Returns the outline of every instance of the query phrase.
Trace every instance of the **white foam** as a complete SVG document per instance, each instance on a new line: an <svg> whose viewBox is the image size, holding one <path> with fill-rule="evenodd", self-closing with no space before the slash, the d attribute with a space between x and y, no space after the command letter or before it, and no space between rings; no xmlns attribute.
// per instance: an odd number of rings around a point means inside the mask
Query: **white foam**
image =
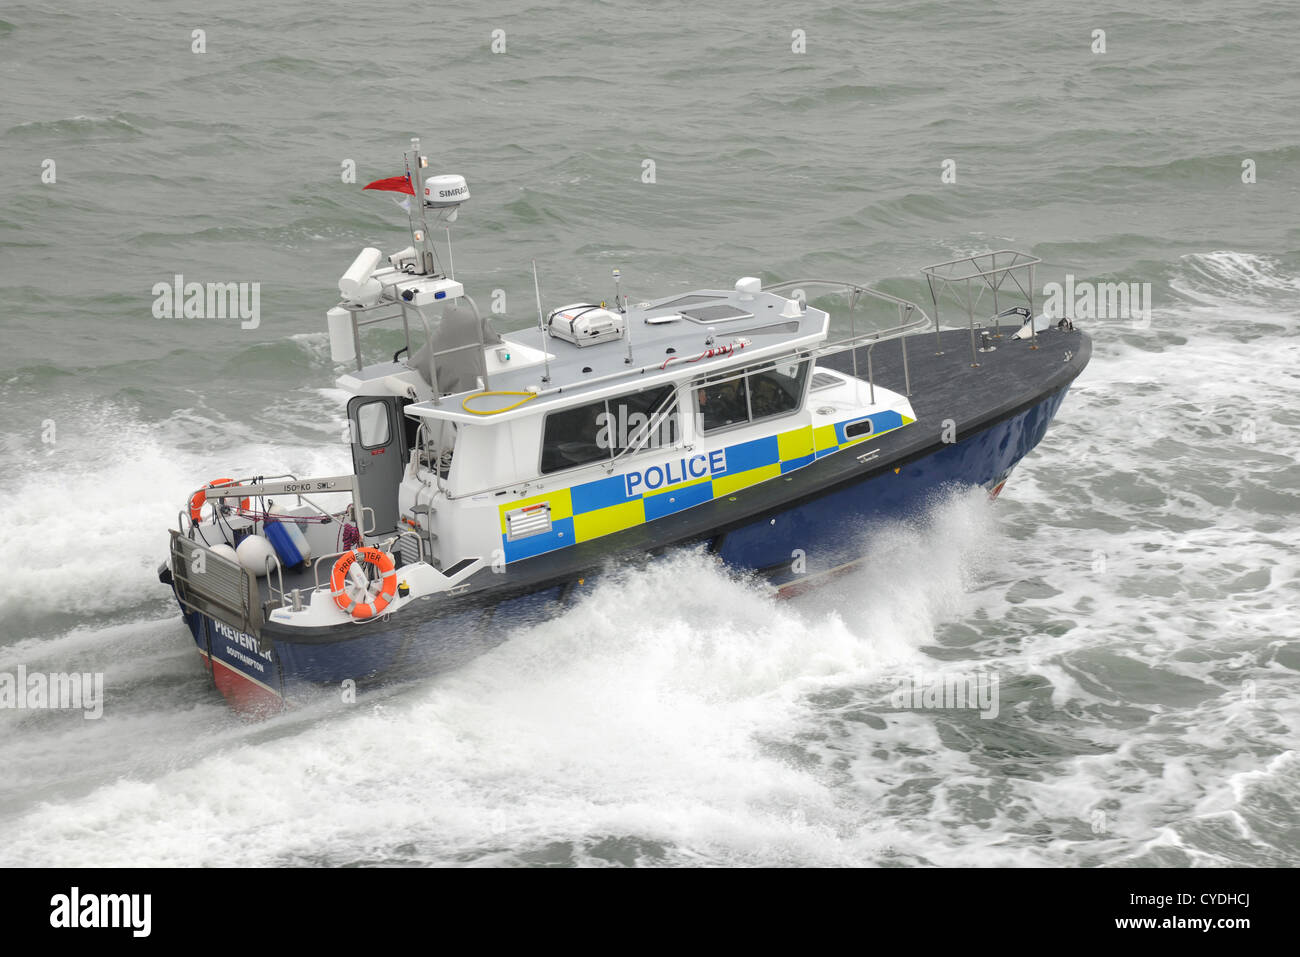
<svg viewBox="0 0 1300 957"><path fill-rule="evenodd" d="M8 858L18 861L52 840L70 860L265 862L279 858L342 860L362 846L382 847L394 833L417 845L420 859L448 861L502 845L522 849L594 833L631 834L689 853L740 860L848 860L836 836L848 824L830 779L792 759L782 739L808 715L808 696L868 681L884 667L907 667L932 627L878 613L865 636L847 628L838 609L775 600L765 587L738 581L700 553L684 553L602 584L563 617L514 633L508 642L459 671L403 689L382 703L309 726L288 738L239 747L144 783L111 783L84 801L37 810L12 837ZM945 562L897 585L919 599L938 577L962 574L944 531L969 523L966 501L953 503L928 533L893 530L897 548L925 548ZM203 846L194 846L195 803L208 823ZM944 581L949 598L962 594L960 582ZM132 839L150 821L150 841Z"/></svg>
<svg viewBox="0 0 1300 957"><path fill-rule="evenodd" d="M23 545L23 561L11 563L0 578L0 647L26 636L13 633L13 620L25 621L51 598L57 612L101 616L151 602L167 594L157 580L156 567L167 555L167 528L175 526L189 494L216 476L262 473L326 474L348 469L348 451L341 441L311 447L246 441L246 430L224 427L195 412L182 410L164 429L143 425L113 407L69 409L50 453L18 461L0 480L0 540Z"/></svg>

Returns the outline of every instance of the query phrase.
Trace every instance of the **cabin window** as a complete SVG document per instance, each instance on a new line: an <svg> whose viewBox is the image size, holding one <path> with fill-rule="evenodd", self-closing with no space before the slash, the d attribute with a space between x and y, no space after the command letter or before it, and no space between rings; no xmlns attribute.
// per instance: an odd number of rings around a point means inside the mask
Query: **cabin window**
<svg viewBox="0 0 1300 957"><path fill-rule="evenodd" d="M789 359L761 366L750 372L719 382L697 384L696 393L703 433L707 433L796 412L801 406L810 361Z"/></svg>
<svg viewBox="0 0 1300 957"><path fill-rule="evenodd" d="M609 459L634 447L640 452L674 444L678 437L677 414L675 406L675 387L667 385L623 395L547 414L545 421L540 469L545 474ZM655 425L647 437L645 431Z"/></svg>
<svg viewBox="0 0 1300 957"><path fill-rule="evenodd" d="M797 411L803 398L804 384L809 362L786 361L776 363L773 367L751 374L748 378L750 394L751 419L756 421Z"/></svg>
<svg viewBox="0 0 1300 957"><path fill-rule="evenodd" d="M698 390L697 395L704 432L709 432L749 422L748 401L748 390L745 376L730 381L706 386Z"/></svg>
<svg viewBox="0 0 1300 957"><path fill-rule="evenodd" d="M360 406L356 411L360 445L367 450L386 446L390 438L390 425L387 400L378 400Z"/></svg>
<svg viewBox="0 0 1300 957"><path fill-rule="evenodd" d="M546 417L541 462L541 473L550 473L609 458L612 454L609 448L601 448L598 442L606 409L604 400L552 413Z"/></svg>
<svg viewBox="0 0 1300 957"><path fill-rule="evenodd" d="M675 387L670 385L626 395L609 400L607 404L607 416L604 423L608 431L607 441L616 453L638 446L641 450L660 448L673 445L677 440L677 417L675 407Z"/></svg>

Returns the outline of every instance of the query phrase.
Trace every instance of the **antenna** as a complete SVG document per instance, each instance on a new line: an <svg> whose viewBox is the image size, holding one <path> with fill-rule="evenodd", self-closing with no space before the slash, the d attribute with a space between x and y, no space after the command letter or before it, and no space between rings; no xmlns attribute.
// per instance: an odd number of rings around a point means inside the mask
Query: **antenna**
<svg viewBox="0 0 1300 957"><path fill-rule="evenodd" d="M549 365L549 353L546 343L546 335L544 326L542 305L536 260L531 260L534 280L538 314L539 333L541 334L544 363L544 375L543 382L550 382Z"/></svg>
<svg viewBox="0 0 1300 957"><path fill-rule="evenodd" d="M612 272L616 287L615 303L624 317L624 332L627 343L627 355L625 359L625 364L633 364L632 343L632 334L631 323L627 319L626 299L621 292L621 270L615 267Z"/></svg>
<svg viewBox="0 0 1300 957"><path fill-rule="evenodd" d="M422 169L426 161L420 152L420 139L414 136L411 140L414 166L413 186L415 190L415 200L418 205L420 221L423 228L419 235L421 271L425 274L435 274L435 255L433 251L425 211L423 175Z"/></svg>
<svg viewBox="0 0 1300 957"><path fill-rule="evenodd" d="M412 201L419 202L419 190L415 185L416 178L412 176L410 157L409 153L403 153L406 167L407 180L411 185L416 194L408 199L404 208L408 218L408 225L412 238L412 246L416 254L419 272L423 272L424 257L421 251L423 245L422 241L423 235L416 225L415 218L415 212L412 205ZM400 201L394 200L399 206L403 205Z"/></svg>
<svg viewBox="0 0 1300 957"><path fill-rule="evenodd" d="M448 278L454 280L454 258L452 250L451 234L450 225L446 225L445 228L449 260L449 274Z"/></svg>

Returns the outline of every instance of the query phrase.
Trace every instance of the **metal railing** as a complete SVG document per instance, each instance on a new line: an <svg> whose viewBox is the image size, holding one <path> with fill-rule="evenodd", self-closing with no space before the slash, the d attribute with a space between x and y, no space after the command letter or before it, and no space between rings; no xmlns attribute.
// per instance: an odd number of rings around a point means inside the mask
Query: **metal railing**
<svg viewBox="0 0 1300 957"><path fill-rule="evenodd" d="M430 344L423 373L433 392L432 402L437 406L443 397L438 386L437 359L450 354L476 348L482 360L482 376L485 390L490 387L485 354L486 344L482 315L472 297L462 294L462 297L474 313L478 342L434 351L431 346L435 338L432 322L424 308L401 300L382 299L373 305L364 306L343 302L337 305L350 313L355 365L357 372L364 368L360 331L362 327L384 323L399 318L402 322L405 344L394 356L406 352L409 360L412 356L410 330L410 318L412 311L420 321L426 336L425 344ZM399 311L383 314L375 314L395 308ZM449 305L453 300L445 300ZM411 278L419 278L412 274Z"/></svg>
<svg viewBox="0 0 1300 957"><path fill-rule="evenodd" d="M877 290L863 284L846 281L807 278L776 283L764 287L765 292L779 292L786 289L799 290L807 286L829 286L847 290L849 295L849 312L850 334L847 338L825 343L811 351L814 357L850 350L854 377L858 378L858 348L865 344L867 348L868 380L871 403L875 402L873 351L878 342L900 338L904 373L905 394L911 396L909 364L906 339L911 334L924 331L937 323L916 303ZM858 335L856 331L856 305L864 295L897 308L898 325L890 328L878 329Z"/></svg>
<svg viewBox="0 0 1300 957"><path fill-rule="evenodd" d="M340 557L353 551L349 548L314 558L312 563L313 571L313 584L311 594L328 587L327 583L320 582L320 571L321 567L327 567L332 571L334 565ZM392 553L400 540L409 536L415 541L420 562L425 562L425 556L422 539L414 530L400 532L376 545L380 550Z"/></svg>
<svg viewBox="0 0 1300 957"><path fill-rule="evenodd" d="M975 312L986 292L991 292L996 338L1001 338L1000 318L1005 315L1000 306L999 295L1008 280L1027 304L1029 315L1031 349L1037 349L1034 298L1034 267L1042 263L1040 258L1013 249L1003 249L955 259L923 267L922 272L926 277L935 311L936 322L935 327L937 348L940 319L940 302L947 293L967 314L970 336L972 367L979 367L975 341Z"/></svg>
<svg viewBox="0 0 1300 957"><path fill-rule="evenodd" d="M247 521L302 521L323 519L326 523L341 521L340 515L330 511L299 490L267 490L268 486L288 480L295 484L322 484L347 478L349 482L345 488L325 489L327 494L355 494L351 477L332 477L327 480L300 480L291 472L271 476L246 476L235 479L216 488L204 488L193 492L187 502L200 491L216 502L232 499L291 495L300 506L304 504L316 510L317 515L275 515L264 510L251 514L239 507L234 513ZM228 564L240 569L253 581L265 575L268 605L283 607L290 603L290 595L285 591L283 566L278 555L267 555L264 573L256 576L244 569L241 562L228 560L211 550L213 546L202 533L200 524L191 520L188 507L178 511L178 529L172 532L173 538L187 542L191 549L203 549L205 561L216 561L218 569ZM205 593L203 581L186 582L189 590L211 600L213 596ZM254 620L246 610L237 612L246 625ZM361 523L364 527L364 513L370 510L373 524L373 510L363 506ZM233 536L228 520L219 510L215 514L223 519ZM226 533L219 533L224 544ZM178 546L173 545L173 557ZM227 603L225 610L233 611ZM195 540L196 531L201 541Z"/></svg>
<svg viewBox="0 0 1300 957"><path fill-rule="evenodd" d="M277 553L266 557L264 567L269 603L283 607L287 600L284 587L283 567ZM278 590L272 581L271 574L271 563L274 559L275 571L279 585Z"/></svg>
<svg viewBox="0 0 1300 957"><path fill-rule="evenodd" d="M934 313L933 319L917 304L858 283L841 280L803 279L784 281L764 286L765 292L777 292L809 286L830 286L849 291L849 338L826 343L814 350L815 357L852 349L853 375L858 378L857 351L862 344L867 344L868 381L874 403L874 371L872 367L872 353L877 342L899 338L902 352L905 393L911 395L907 340L912 335L932 328L936 338L936 351L943 352L940 336L943 327L940 306L946 295L950 295L966 313L970 337L972 367L979 367L976 343L976 313L986 292L991 294L995 339L1002 336L1000 320L1018 309L1003 310L1001 296L1008 292L1014 293L1028 305L1031 349L1038 349L1035 321L1034 268L1042 262L1040 258L1013 249L1002 249L928 265L922 268L931 296ZM859 335L856 331L856 306L863 295L891 305L898 310L898 325Z"/></svg>
<svg viewBox="0 0 1300 957"><path fill-rule="evenodd" d="M170 530L171 539L169 551L171 572L177 596L186 612L197 612L235 625L240 631L259 637L264 618L255 576L239 563L211 550L208 546L187 538L183 532Z"/></svg>
<svg viewBox="0 0 1300 957"><path fill-rule="evenodd" d="M298 482L298 477L292 473L283 473L269 476L260 475L236 478L217 488L204 488L196 490L187 498L187 502L202 490L208 498L220 499L250 497L244 489L250 483L268 483L285 479ZM321 516L336 520L337 516L301 492L277 493L294 495L299 505L306 504L317 510ZM187 509L183 509L178 512L178 527L184 534L189 516ZM291 520L295 518L303 519L307 516L276 516L277 520L284 518ZM333 491L329 494L351 493L351 488ZM258 516L264 519L268 514L262 514Z"/></svg>

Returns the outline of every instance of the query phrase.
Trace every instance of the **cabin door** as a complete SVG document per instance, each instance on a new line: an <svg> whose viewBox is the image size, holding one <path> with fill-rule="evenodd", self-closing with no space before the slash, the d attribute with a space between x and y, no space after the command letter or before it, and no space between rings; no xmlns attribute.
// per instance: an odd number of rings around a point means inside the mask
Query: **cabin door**
<svg viewBox="0 0 1300 957"><path fill-rule="evenodd" d="M404 472L406 452L400 399L393 397L357 396L350 400L347 407L355 472L358 477L360 502L365 510L358 522L362 530L367 536L388 534L396 530L398 515L398 488Z"/></svg>

